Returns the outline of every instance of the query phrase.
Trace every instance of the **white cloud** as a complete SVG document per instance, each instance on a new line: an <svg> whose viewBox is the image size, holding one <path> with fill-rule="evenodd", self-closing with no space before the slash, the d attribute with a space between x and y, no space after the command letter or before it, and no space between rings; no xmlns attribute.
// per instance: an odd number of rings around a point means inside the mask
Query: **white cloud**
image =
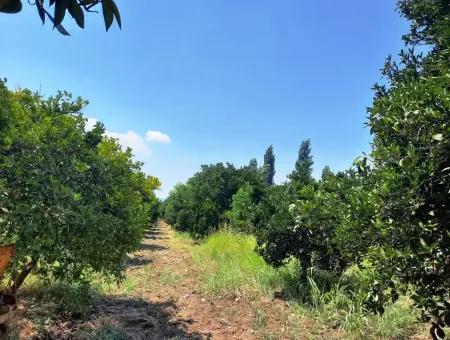
<svg viewBox="0 0 450 340"><path fill-rule="evenodd" d="M149 130L146 134L145 138L132 130L127 131L126 133L113 132L107 130L105 133L106 136L111 137L117 139L119 143L124 149L130 147L134 156L139 159L144 160L142 159L151 155L151 150L147 142L171 143L171 140L169 136L159 131ZM91 131L94 127L98 120L92 117L87 119L85 126L85 131Z"/></svg>
<svg viewBox="0 0 450 340"><path fill-rule="evenodd" d="M85 130L87 131L91 131L94 128L95 124L99 121L95 118L88 118L85 126Z"/></svg>
<svg viewBox="0 0 450 340"><path fill-rule="evenodd" d="M108 131L106 131L106 135L113 138L118 139L120 145L124 148L129 147L132 149L133 153L136 157L145 157L151 155L151 150L145 142L144 138L138 134L131 130L125 133L119 133Z"/></svg>
<svg viewBox="0 0 450 340"><path fill-rule="evenodd" d="M169 136L159 131L150 130L146 133L146 137L145 139L150 142L167 143L171 143L171 140Z"/></svg>

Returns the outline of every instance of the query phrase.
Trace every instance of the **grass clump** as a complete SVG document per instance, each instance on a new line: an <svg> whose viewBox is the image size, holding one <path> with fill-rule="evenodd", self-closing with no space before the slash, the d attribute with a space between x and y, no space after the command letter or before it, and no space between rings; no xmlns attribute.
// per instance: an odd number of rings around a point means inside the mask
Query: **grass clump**
<svg viewBox="0 0 450 340"><path fill-rule="evenodd" d="M93 340L126 340L131 338L124 332L124 331L117 327L110 325L106 325L99 329L93 337L90 338Z"/></svg>
<svg viewBox="0 0 450 340"><path fill-rule="evenodd" d="M51 282L34 279L27 282L27 285L20 291L20 299L22 300L26 314L23 319L30 322L31 328L35 330L38 338L52 338L53 330L70 320L70 324L78 325L89 319L93 311L93 306L98 294L98 290L88 284L60 282ZM15 324L11 329L13 333L9 338L15 338L14 333L20 338L20 330Z"/></svg>
<svg viewBox="0 0 450 340"><path fill-rule="evenodd" d="M325 275L310 272L307 283L301 285L300 295L303 299L308 296L308 300L292 304L297 313L307 313L328 326L335 329L341 329L358 338L405 338L423 331L417 323L417 312L411 305L410 301L403 297L395 303L391 303L386 306L383 316L368 314L364 305L366 290L365 286L359 286L359 282L349 282L346 272L333 284L321 282ZM351 278L355 280L354 273Z"/></svg>
<svg viewBox="0 0 450 340"><path fill-rule="evenodd" d="M174 272L169 268L165 269L162 269L157 278L158 283L164 286L168 286L175 287L178 282L180 281L181 277L182 276L177 273Z"/></svg>
<svg viewBox="0 0 450 340"><path fill-rule="evenodd" d="M207 288L214 293L219 294L227 294L239 292L268 292L277 284L279 277L277 270L267 265L261 257L254 252L256 242L253 236L233 233L225 230L221 230L206 238L200 245L191 248L194 261L201 267L206 283Z"/></svg>

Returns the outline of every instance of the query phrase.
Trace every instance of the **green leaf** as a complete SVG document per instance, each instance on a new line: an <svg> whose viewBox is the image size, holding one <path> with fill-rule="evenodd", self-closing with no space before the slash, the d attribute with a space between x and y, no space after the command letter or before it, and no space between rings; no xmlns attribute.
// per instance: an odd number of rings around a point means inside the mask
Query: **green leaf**
<svg viewBox="0 0 450 340"><path fill-rule="evenodd" d="M45 13L43 7L42 0L36 0L35 4L42 22L42 24L45 24Z"/></svg>
<svg viewBox="0 0 450 340"><path fill-rule="evenodd" d="M443 139L443 134L439 133L438 134L434 134L432 137L433 140L439 141Z"/></svg>
<svg viewBox="0 0 450 340"><path fill-rule="evenodd" d="M54 21L54 25L55 27L61 24L65 16L65 13L68 8L69 4L69 0L56 0L55 2Z"/></svg>
<svg viewBox="0 0 450 340"><path fill-rule="evenodd" d="M79 4L77 0L70 0L69 9L68 7L69 12L71 15L76 21L78 26L82 28L84 28L84 13Z"/></svg>
<svg viewBox="0 0 450 340"><path fill-rule="evenodd" d="M420 238L420 244L421 244L423 248L429 248L429 247L423 238Z"/></svg>
<svg viewBox="0 0 450 340"><path fill-rule="evenodd" d="M117 22L120 29L121 29L121 18L119 10L116 4L113 0L109 0L111 1L112 10L115 18Z"/></svg>
<svg viewBox="0 0 450 340"><path fill-rule="evenodd" d="M111 26L113 22L114 16L112 2L112 0L103 0L102 2L102 6L104 19L106 31L108 31Z"/></svg>
<svg viewBox="0 0 450 340"><path fill-rule="evenodd" d="M53 17L49 12L44 9L43 9L45 13L49 19L54 25L54 29L55 28L62 34L68 36L70 36L70 33L65 29L63 25L60 24L58 25L55 24L55 21Z"/></svg>

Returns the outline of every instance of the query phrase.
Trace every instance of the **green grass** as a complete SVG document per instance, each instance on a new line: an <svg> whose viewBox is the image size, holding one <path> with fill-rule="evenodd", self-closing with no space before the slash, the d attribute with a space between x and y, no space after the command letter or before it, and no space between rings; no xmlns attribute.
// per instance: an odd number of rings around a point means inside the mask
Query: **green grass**
<svg viewBox="0 0 450 340"><path fill-rule="evenodd" d="M354 292L344 285L337 283L328 291L321 291L313 279L309 277L309 282L305 289L309 288L312 302L307 305L298 303L294 304L294 308L300 313L308 313L330 327L344 330L357 338L365 339L368 338L405 338L423 330L416 323L418 314L411 306L410 302L404 297L394 304L388 304L385 308L385 313L381 316L369 314L364 309L362 292Z"/></svg>
<svg viewBox="0 0 450 340"><path fill-rule="evenodd" d="M69 318L84 319L90 315L92 308L93 300L97 294L96 289L86 284L84 285L63 284L61 283L46 288L46 295L48 300L53 301L54 304L58 313L65 315Z"/></svg>
<svg viewBox="0 0 450 340"><path fill-rule="evenodd" d="M194 261L201 267L206 283L207 288L212 292L216 294L229 294L238 293L268 292L273 289L278 285L280 277L279 273L265 263L263 259L254 252L256 242L254 238L250 236L237 234L227 231L220 231L210 236L199 245L192 247L192 254Z"/></svg>
<svg viewBox="0 0 450 340"><path fill-rule="evenodd" d="M128 295L133 293L134 292L136 288L136 284L135 280L132 279L134 278L128 277L122 282L121 287L123 288L123 292Z"/></svg>
<svg viewBox="0 0 450 340"><path fill-rule="evenodd" d="M131 337L127 336L125 332L119 328L115 327L111 325L105 325L99 330L97 332L94 336L89 337L90 339L95 340L125 340L130 338Z"/></svg>
<svg viewBox="0 0 450 340"><path fill-rule="evenodd" d="M253 236L234 233L226 230L221 230L211 235L198 244L191 243L190 248L194 262L202 269L204 287L214 294L221 295L241 293L254 298L263 295L272 295L276 292L283 291L292 309L293 313L299 316L308 316L313 318L330 329L340 329L345 331L354 338L405 338L418 332L422 334L424 327L416 325L416 313L405 298L401 299L396 303L386 306L384 316L366 315L363 304L363 291L358 291L358 285L351 287L347 280L340 278L336 278L326 272L320 271L311 272L308 282L299 284L297 266L295 261L291 261L286 267L276 269L266 264L262 258L254 251L256 242ZM255 313L255 322L261 330L264 326L264 316L260 310ZM180 241L186 240L186 235L177 236ZM355 280L355 273L353 269L350 276Z"/></svg>
<svg viewBox="0 0 450 340"><path fill-rule="evenodd" d="M168 269L164 269L158 274L157 279L158 283L164 286L168 286L175 287L178 282L180 281L181 277L182 276L177 273L173 272L170 268L166 268Z"/></svg>

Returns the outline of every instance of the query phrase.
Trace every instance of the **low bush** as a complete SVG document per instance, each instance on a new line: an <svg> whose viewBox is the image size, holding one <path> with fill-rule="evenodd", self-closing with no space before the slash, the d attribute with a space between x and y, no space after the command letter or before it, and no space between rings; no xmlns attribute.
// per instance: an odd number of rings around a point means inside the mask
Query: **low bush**
<svg viewBox="0 0 450 340"><path fill-rule="evenodd" d="M44 289L43 299L52 304L54 309L54 313L67 318L84 319L88 317L92 310L93 301L97 293L96 289L87 284L74 284L60 283Z"/></svg>

